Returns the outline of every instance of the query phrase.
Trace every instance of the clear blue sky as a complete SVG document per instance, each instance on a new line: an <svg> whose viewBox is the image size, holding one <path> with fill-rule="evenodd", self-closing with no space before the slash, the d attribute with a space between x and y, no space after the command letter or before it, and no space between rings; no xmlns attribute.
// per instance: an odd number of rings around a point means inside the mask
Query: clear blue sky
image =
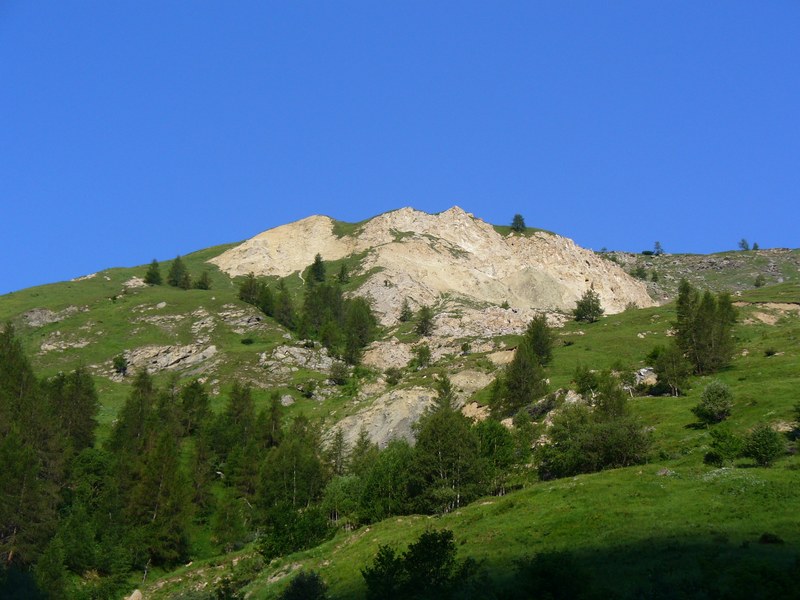
<svg viewBox="0 0 800 600"><path fill-rule="evenodd" d="M798 247L800 183L800 1L585 2L269 1L0 0L0 293L118 266L131 266L249 237L266 229L316 213L354 222L406 204L433 213L456 204L489 222L505 224L521 212L529 225L554 230L587 247L639 251L659 240L668 252L733 250L742 236L763 246Z"/></svg>

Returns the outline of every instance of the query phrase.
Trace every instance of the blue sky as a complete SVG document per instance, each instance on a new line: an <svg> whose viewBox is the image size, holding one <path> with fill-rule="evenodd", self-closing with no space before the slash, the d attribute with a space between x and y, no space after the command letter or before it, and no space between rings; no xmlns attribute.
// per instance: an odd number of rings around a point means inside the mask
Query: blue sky
<svg viewBox="0 0 800 600"><path fill-rule="evenodd" d="M435 213L456 204L487 221L505 224L519 211L529 225L553 230L589 247L643 251L659 240L668 252L706 252L733 249L742 236L765 247L797 247L800 185L800 5L797 1L545 2L301 1L281 2L0 0L0 197L2 218L0 292L66 279L114 266L131 266L249 237L266 229L316 213L354 222L403 205Z"/></svg>

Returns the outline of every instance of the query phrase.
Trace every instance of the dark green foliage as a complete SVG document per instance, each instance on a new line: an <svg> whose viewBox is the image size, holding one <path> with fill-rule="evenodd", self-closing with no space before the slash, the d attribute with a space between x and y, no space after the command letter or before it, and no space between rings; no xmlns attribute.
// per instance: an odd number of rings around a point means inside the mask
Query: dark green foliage
<svg viewBox="0 0 800 600"><path fill-rule="evenodd" d="M575 320L590 323L595 322L601 318L605 310L601 306L599 294L592 289L588 289L577 302L573 313Z"/></svg>
<svg viewBox="0 0 800 600"><path fill-rule="evenodd" d="M412 348L412 353L413 357L409 364L410 367L418 369L423 369L430 365L431 361L431 354L430 347L426 344L420 344Z"/></svg>
<svg viewBox="0 0 800 600"><path fill-rule="evenodd" d="M312 281L319 282L324 282L326 275L326 270L325 265L320 254L317 253L311 266L309 274Z"/></svg>
<svg viewBox="0 0 800 600"><path fill-rule="evenodd" d="M188 289L188 287L184 287L187 281L189 281L189 274L180 256L178 256L172 261L167 278L167 282L170 286Z"/></svg>
<svg viewBox="0 0 800 600"><path fill-rule="evenodd" d="M37 586L45 598L59 600L68 596L67 590L68 586L68 573L65 563L65 551L62 541L56 536L47 546L44 552L37 562L34 571Z"/></svg>
<svg viewBox="0 0 800 600"><path fill-rule="evenodd" d="M377 322L366 299L359 296L346 301L345 308L345 320L344 324L345 334L344 360L350 364L359 364L363 350L374 338L377 327Z"/></svg>
<svg viewBox="0 0 800 600"><path fill-rule="evenodd" d="M576 367L575 375L573 376L573 380L576 385L576 391L586 399L592 399L599 385L598 374L587 367L580 364Z"/></svg>
<svg viewBox="0 0 800 600"><path fill-rule="evenodd" d="M94 444L94 432L97 426L96 418L100 408L99 402L93 379L85 368L81 367L69 374L60 373L44 385L50 407L58 421L61 433L66 436L72 451L77 452Z"/></svg>
<svg viewBox="0 0 800 600"><path fill-rule="evenodd" d="M208 394L202 384L198 380L194 380L182 388L179 395L181 422L183 435L191 435L197 432L199 429L211 415Z"/></svg>
<svg viewBox="0 0 800 600"><path fill-rule="evenodd" d="M340 267L339 274L338 272L337 279L338 283L343 285L350 282L350 276L346 264L342 263Z"/></svg>
<svg viewBox="0 0 800 600"><path fill-rule="evenodd" d="M419 502L421 508L427 512L449 512L470 501L482 491L480 465L478 458L478 438L468 418L459 411L455 410L449 402L441 401L433 411L421 418L416 427L417 433L414 457L414 472L424 490Z"/></svg>
<svg viewBox="0 0 800 600"><path fill-rule="evenodd" d="M250 272L239 285L238 296L240 300L253 305L257 305L261 286L254 274Z"/></svg>
<svg viewBox="0 0 800 600"><path fill-rule="evenodd" d="M492 598L493 594L484 581L478 564L472 559L457 560L455 542L451 530L427 530L400 556L389 546L380 546L373 563L361 570L367 589L367 600L418 599L433 600L463 598Z"/></svg>
<svg viewBox="0 0 800 600"><path fill-rule="evenodd" d="M487 482L491 493L504 494L507 475L516 460L516 444L512 433L498 421L491 419L486 419L473 426L478 439L478 452L482 465L481 469L484 477L484 481Z"/></svg>
<svg viewBox="0 0 800 600"><path fill-rule="evenodd" d="M745 238L743 238L739 241L738 246L738 248L743 251L748 251L750 250L750 246L748 242Z"/></svg>
<svg viewBox="0 0 800 600"><path fill-rule="evenodd" d="M647 272L644 266L638 265L629 273L634 277L641 280L647 280Z"/></svg>
<svg viewBox="0 0 800 600"><path fill-rule="evenodd" d="M743 455L754 460L758 466L765 467L769 467L776 460L785 453L785 443L780 434L772 429L768 424L761 423L755 426L746 438L744 446Z"/></svg>
<svg viewBox="0 0 800 600"><path fill-rule="evenodd" d="M662 244L658 241L656 241L654 245L654 249L653 254L656 256L660 256L665 253Z"/></svg>
<svg viewBox="0 0 800 600"><path fill-rule="evenodd" d="M278 285L278 295L275 304L273 315L278 322L289 329L294 329L296 322L296 318L293 301L285 283L282 279Z"/></svg>
<svg viewBox="0 0 800 600"><path fill-rule="evenodd" d="M397 385L400 381L402 377L402 373L401 370L395 367L389 367L384 372L386 383L391 386Z"/></svg>
<svg viewBox="0 0 800 600"><path fill-rule="evenodd" d="M708 384L702 393L700 402L691 410L699 420L706 425L718 423L730 416L733 397L729 387L720 381L716 380Z"/></svg>
<svg viewBox="0 0 800 600"><path fill-rule="evenodd" d="M316 505L301 509L297 509L285 504L276 504L267 511L266 521L266 528L258 541L258 550L267 562L276 557L314 547L326 540L333 534L327 515L320 507Z"/></svg>
<svg viewBox="0 0 800 600"><path fill-rule="evenodd" d="M162 278L158 261L154 258L152 262L151 262L145 275L144 282L150 285L160 285L162 282Z"/></svg>
<svg viewBox="0 0 800 600"><path fill-rule="evenodd" d="M127 358L122 354L121 354L114 357L112 361L112 366L115 372L126 377L129 364Z"/></svg>
<svg viewBox="0 0 800 600"><path fill-rule="evenodd" d="M511 230L516 233L524 233L526 229L526 225L523 216L520 214L515 214L512 220L511 225Z"/></svg>
<svg viewBox="0 0 800 600"><path fill-rule="evenodd" d="M547 385L544 371L530 339L526 336L521 341L516 350L513 360L507 365L498 388L499 398L495 400L494 411L503 415L513 415L523 407L539 399L547 393Z"/></svg>
<svg viewBox="0 0 800 600"><path fill-rule="evenodd" d="M650 356L655 359L653 366L659 382L668 386L673 396L677 396L687 389L689 377L692 371L692 365L685 357L683 352L675 343L671 343L665 347L663 346L656 347Z"/></svg>
<svg viewBox="0 0 800 600"><path fill-rule="evenodd" d="M262 507L267 508L278 505L286 505L296 508L309 505L319 499L326 483L324 461L320 444L320 434L318 428L312 425L306 417L300 415L294 419L287 435L279 446L267 454L261 471L258 492L258 502Z"/></svg>
<svg viewBox="0 0 800 600"><path fill-rule="evenodd" d="M684 279L680 284L677 305L677 320L675 324L676 334L675 339L678 346L692 364L696 373L703 374L715 372L729 364L734 353L733 326L736 321L736 313L729 294L723 293L716 296L707 291L702 295Z"/></svg>
<svg viewBox="0 0 800 600"><path fill-rule="evenodd" d="M413 312L410 306L407 298L404 298L403 303L401 307L400 313L398 318L400 322L410 322L413 318Z"/></svg>
<svg viewBox="0 0 800 600"><path fill-rule="evenodd" d="M754 287L758 288L763 287L766 283L766 279L764 275L760 274L756 276L754 283Z"/></svg>
<svg viewBox="0 0 800 600"><path fill-rule="evenodd" d="M325 454L326 461L332 474L338 476L344 475L347 469L348 450L341 427L338 427L335 432L332 440L326 449Z"/></svg>
<svg viewBox="0 0 800 600"><path fill-rule="evenodd" d="M350 453L349 472L358 476L364 476L373 466L377 460L379 452L377 446L371 441L366 428L362 425L355 443Z"/></svg>
<svg viewBox="0 0 800 600"><path fill-rule="evenodd" d="M554 334L547 322L547 318L543 313L533 318L526 329L525 336L525 342L529 344L532 351L541 366L546 367L552 362L552 353L554 342Z"/></svg>
<svg viewBox="0 0 800 600"><path fill-rule="evenodd" d="M188 551L188 530L191 514L191 488L179 464L178 445L175 435L167 429L157 436L154 445L146 450L142 457L137 479L128 497L125 512L126 519L134 528L135 550L139 557L137 561L141 564L151 561L155 564L173 565L185 559Z"/></svg>
<svg viewBox="0 0 800 600"><path fill-rule="evenodd" d="M366 468L358 469L362 476L358 511L360 520L367 522L376 522L394 515L410 513L412 509L411 503L414 486L413 476L414 460L414 449L404 440L392 440L381 453L376 452Z"/></svg>
<svg viewBox="0 0 800 600"><path fill-rule="evenodd" d="M417 321L415 327L415 332L421 336L428 336L432 334L433 330L433 313L430 307L426 305L422 305L417 314Z"/></svg>
<svg viewBox="0 0 800 600"><path fill-rule="evenodd" d="M211 290L211 280L208 272L204 270L199 277L195 283L195 288L202 290Z"/></svg>
<svg viewBox="0 0 800 600"><path fill-rule="evenodd" d="M242 546L246 540L247 534L243 512L245 506L243 500L232 498L229 494L225 494L218 502L210 523L212 532L215 540L223 552L229 552Z"/></svg>
<svg viewBox="0 0 800 600"><path fill-rule="evenodd" d="M289 584L279 596L279 600L326 600L328 597L327 590L327 586L319 574L313 571L301 571L291 580Z"/></svg>
<svg viewBox="0 0 800 600"><path fill-rule="evenodd" d="M751 249L754 251L756 251L760 249L760 247L758 243L756 242L755 241L752 245Z"/></svg>
<svg viewBox="0 0 800 600"><path fill-rule="evenodd" d="M651 438L642 425L628 414L626 395L612 375L603 372L598 378L598 386L594 398L594 411L581 404L565 406L553 420L553 424L548 433L552 443L540 448L538 452L539 463L538 470L541 479L550 479L597 471L607 468L623 467L645 462L651 443Z"/></svg>
<svg viewBox="0 0 800 600"><path fill-rule="evenodd" d="M336 385L344 385L347 383L349 376L349 370L346 364L336 360L331 366L330 375L330 380Z"/></svg>
<svg viewBox="0 0 800 600"><path fill-rule="evenodd" d="M744 440L735 434L724 426L710 430L711 439L710 452L705 455L704 462L720 467L728 465L735 459L740 456L744 448Z"/></svg>

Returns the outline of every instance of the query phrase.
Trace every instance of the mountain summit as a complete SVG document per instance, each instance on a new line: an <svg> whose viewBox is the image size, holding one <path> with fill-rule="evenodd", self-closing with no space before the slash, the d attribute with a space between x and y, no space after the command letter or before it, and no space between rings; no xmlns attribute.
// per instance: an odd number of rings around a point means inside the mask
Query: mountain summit
<svg viewBox="0 0 800 600"><path fill-rule="evenodd" d="M304 271L318 253L326 260L350 259L353 273L367 277L356 293L371 298L381 322L386 325L396 323L404 298L418 305L442 305L442 301L476 308L508 303L511 307L524 310L569 311L584 292L591 287L599 294L603 306L608 313L618 313L631 304L641 307L654 305L645 285L629 276L618 266L577 245L571 240L551 233L529 228L524 234L506 233L455 206L441 213L430 214L407 207L388 212L356 225L345 225L326 216L313 216L266 231L225 252L210 261L230 275L286 276Z"/></svg>

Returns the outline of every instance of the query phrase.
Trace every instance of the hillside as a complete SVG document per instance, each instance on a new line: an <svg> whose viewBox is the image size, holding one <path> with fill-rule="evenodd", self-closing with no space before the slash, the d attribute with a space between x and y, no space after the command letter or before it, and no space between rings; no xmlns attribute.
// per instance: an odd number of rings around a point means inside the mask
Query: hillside
<svg viewBox="0 0 800 600"><path fill-rule="evenodd" d="M455 533L459 556L481 560L496 586L512 585L516 561L545 552L569 552L571 567L588 580L599 597L704 597L703 586L722 586L726 598L792 597L772 586L796 576L800 539L794 507L800 499L797 476L800 463L794 454L769 469L757 469L747 459L737 460L734 467L717 468L703 463L711 441L709 429L698 427L691 412L707 382L717 378L729 385L736 399L728 427L742 435L758 422L767 422L789 435L800 423L794 423L800 360L800 286L785 284L743 294L739 300L740 322L736 329L737 353L732 366L716 376L693 379L691 391L680 397L636 397L631 400L632 410L654 431L655 445L648 464L541 483L532 473L520 475L519 488L503 496L487 496L453 513L440 516L401 516L348 532L340 531L333 540L313 549L263 564L250 548L225 560L203 561L156 582L144 590L154 598L167 598L227 576L251 582L246 587L250 598L275 598L293 575L306 568L319 572L331 587L331 598L362 598L365 590L359 570L371 562L381 543L402 549L429 528L449 528ZM653 346L666 340L675 313L669 306L621 313L591 325L567 324L559 334L573 344L556 346L551 376L555 386L568 385L577 364L589 364L599 369L619 365L639 368Z"/></svg>
<svg viewBox="0 0 800 600"><path fill-rule="evenodd" d="M146 579L145 598L199 597L219 584L222 576L231 576L254 598L274 598L301 567L320 571L335 598L364 597L360 572L383 542L403 549L429 527L453 529L460 555L484 560L489 579L501 588L512 583L515 562L536 552L567 551L599 589L614 590L622 597L651 597L663 590L694 589L710 571L724 574L713 583L728 591L738 586L737 574L760 571L780 580L791 569L800 547L792 506L798 501L795 412L800 360L800 292L796 250L765 250L705 256L596 254L554 234L532 230L515 235L454 208L435 216L404 208L356 225L315 217L271 230L242 243L211 248L181 257L194 280L207 271L210 290L143 284L147 266L102 271L76 280L22 290L0 297L0 321L11 321L38 376L49 377L84 365L92 375L101 401L97 446L103 445L131 392L135 372L147 369L160 389L175 389L197 379L209 393L212 412L218 415L228 406L235 381L251 386L255 412L269 407L273 392L280 398L283 425L288 428L300 414L319 424L328 447L338 428L351 448L362 430L383 449L394 439L415 440L414 424L436 404L438 382L449 375L454 405L471 418L485 419L492 401L492 383L513 358L529 320L544 313L555 335L552 364L546 370L550 390L572 388L577 367L633 374L652 366L647 354L672 340L675 315L672 299L681 276L711 290L732 290L739 315L735 331L736 352L731 366L712 376L692 377L687 394L678 398L630 394L630 411L652 432L653 444L646 464L553 481L538 481L533 464L515 467L505 496L486 496L440 516L406 514L344 530L317 548L264 562L251 542L234 552L222 552L209 528L211 516L196 517L189 531L191 565L175 570L156 567ZM326 284L334 284L343 265L350 276L341 286L346 297L368 296L381 323L358 365L346 368L345 384L333 382L339 357L238 297L241 284L252 271L272 290L284 289L299 307L309 291L309 267L317 253L325 260ZM743 437L759 422L780 430L791 452L770 469L756 469L747 458L720 469L703 463L710 444L710 430L699 426L691 412L708 382L718 377L734 394L734 409L726 427ZM575 323L568 314L579 296L592 285L599 294L607 315L595 323ZM432 332L420 336L414 322L397 319L406 298L417 315L424 304L433 307ZM659 273L658 281L643 283L627 274L639 265ZM180 443L181 460L189 464L198 442L190 437ZM115 371L114 357L124 357L130 366L127 377ZM423 346L431 350L429 364L412 363ZM218 481L213 493L218 500L230 494ZM759 543L764 533L779 538L781 543ZM140 573L128 577L129 590L142 581ZM762 274L768 284L755 290L753 280ZM90 586L90 573L77 579ZM161 262L165 274L173 264Z"/></svg>

